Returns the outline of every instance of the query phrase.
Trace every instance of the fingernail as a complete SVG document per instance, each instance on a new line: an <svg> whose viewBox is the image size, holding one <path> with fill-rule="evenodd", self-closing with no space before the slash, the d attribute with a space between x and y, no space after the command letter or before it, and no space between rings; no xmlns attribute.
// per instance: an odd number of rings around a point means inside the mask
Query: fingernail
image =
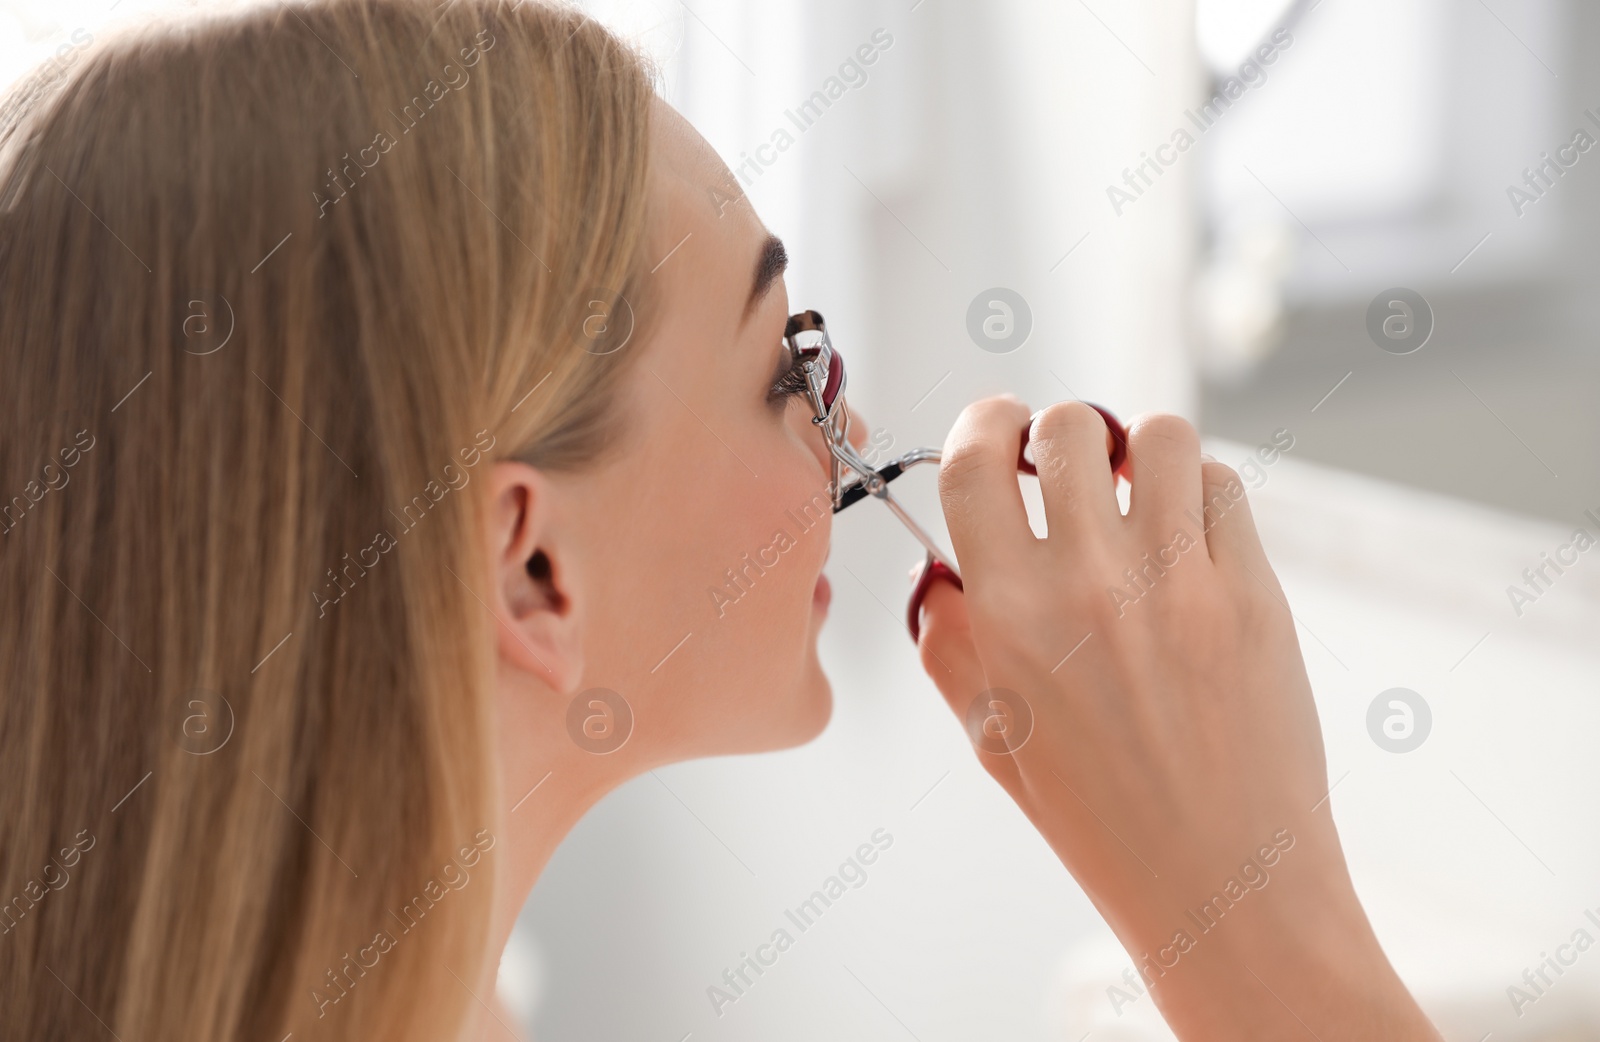
<svg viewBox="0 0 1600 1042"><path fill-rule="evenodd" d="M909 569L908 573L910 585L915 586L926 563L925 559L916 563Z"/></svg>
<svg viewBox="0 0 1600 1042"><path fill-rule="evenodd" d="M1200 459L1204 462L1217 462L1216 458L1208 453L1201 452Z"/></svg>

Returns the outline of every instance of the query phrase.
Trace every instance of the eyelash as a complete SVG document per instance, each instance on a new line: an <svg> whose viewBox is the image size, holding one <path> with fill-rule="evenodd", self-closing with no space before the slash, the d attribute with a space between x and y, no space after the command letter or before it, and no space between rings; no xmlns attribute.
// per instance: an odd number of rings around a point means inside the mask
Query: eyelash
<svg viewBox="0 0 1600 1042"><path fill-rule="evenodd" d="M768 402L775 404L782 402L786 403L788 399L805 393L808 388L808 380L803 366L796 362L792 362L772 384L768 393Z"/></svg>

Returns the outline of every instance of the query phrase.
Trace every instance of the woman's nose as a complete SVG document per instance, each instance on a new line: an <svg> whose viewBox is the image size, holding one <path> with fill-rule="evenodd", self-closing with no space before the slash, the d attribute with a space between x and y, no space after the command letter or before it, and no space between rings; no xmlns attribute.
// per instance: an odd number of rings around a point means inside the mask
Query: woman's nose
<svg viewBox="0 0 1600 1042"><path fill-rule="evenodd" d="M859 452L863 451L869 436L868 424L863 416L846 402L846 408L850 421L847 439L852 446Z"/></svg>

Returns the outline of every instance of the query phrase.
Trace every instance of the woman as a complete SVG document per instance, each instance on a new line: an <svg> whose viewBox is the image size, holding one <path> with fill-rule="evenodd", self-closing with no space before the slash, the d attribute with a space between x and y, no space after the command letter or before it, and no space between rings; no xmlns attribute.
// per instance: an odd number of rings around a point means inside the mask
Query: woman
<svg viewBox="0 0 1600 1042"><path fill-rule="evenodd" d="M422 1040L500 1037L492 971L522 902L563 834L606 792L643 770L686 758L794 746L823 729L832 697L814 646L826 609L827 523L808 529L732 604L710 605L704 592L825 487L824 446L785 382L783 257L713 150L654 93L648 65L581 14L533 3L344 0L251 8L143 27L96 46L62 76L36 78L11 96L0 171L0 340L13 408L4 414L1 590L14 622L0 631L0 816L7 833L0 885L0 1003L6 1038ZM1118 514L1098 416L1077 402L1046 407L1031 426L1051 533L1036 541L1021 511L1013 460L1029 407L1001 397L969 406L950 435L939 485L967 588L934 587L920 637L924 666L958 714L1004 687L1032 708L1034 732L1022 749L977 752L1104 912L1181 1038L1436 1039L1376 944L1349 880L1328 810L1320 737L1292 624L1231 471L1200 459L1193 429L1162 415L1134 424L1133 510ZM1131 609L1096 593L1176 551L1180 557ZM1266 862L1272 876L1239 900L1241 865Z"/></svg>

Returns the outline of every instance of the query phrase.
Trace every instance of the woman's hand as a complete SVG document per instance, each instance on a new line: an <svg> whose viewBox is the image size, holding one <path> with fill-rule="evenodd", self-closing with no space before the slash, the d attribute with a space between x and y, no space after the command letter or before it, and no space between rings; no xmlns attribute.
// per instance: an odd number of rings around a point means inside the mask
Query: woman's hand
<svg viewBox="0 0 1600 1042"><path fill-rule="evenodd" d="M1080 402L1060 403L1038 413L1031 434L1049 535L1037 539L1029 527L1017 477L1017 451L1030 410L1010 396L979 401L962 412L945 445L939 489L965 589L937 582L925 600L920 647L924 667L967 727L981 761L1040 831L1112 926L1173 1029L1183 1039L1438 1039L1386 961L1354 892L1330 812L1326 766L1318 721L1288 604L1262 549L1238 475L1222 464L1202 461L1195 429L1175 416L1143 417L1130 431L1132 498L1127 516L1118 509L1101 416Z"/></svg>

